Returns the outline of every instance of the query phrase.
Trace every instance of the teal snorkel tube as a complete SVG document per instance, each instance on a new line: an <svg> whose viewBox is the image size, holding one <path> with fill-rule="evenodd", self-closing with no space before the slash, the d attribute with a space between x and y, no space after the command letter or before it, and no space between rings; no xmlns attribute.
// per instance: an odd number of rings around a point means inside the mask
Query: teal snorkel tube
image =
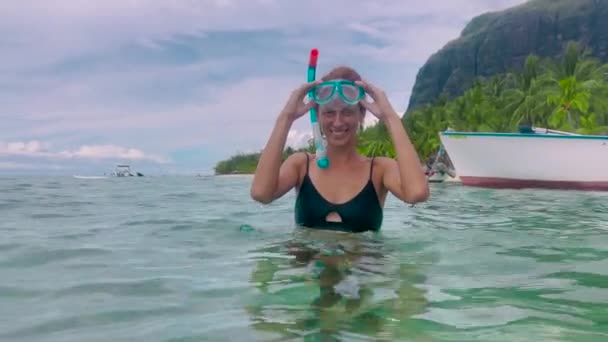
<svg viewBox="0 0 608 342"><path fill-rule="evenodd" d="M310 118L312 126L315 149L317 161L317 165L321 168L324 169L329 167L329 161L326 155L326 145L324 140L321 134L317 116L316 108L314 107L310 109ZM310 53L307 76L309 82L315 81L316 75L316 69L318 57L318 49L312 49ZM313 93L314 90L309 91L309 96L311 100L314 98Z"/></svg>

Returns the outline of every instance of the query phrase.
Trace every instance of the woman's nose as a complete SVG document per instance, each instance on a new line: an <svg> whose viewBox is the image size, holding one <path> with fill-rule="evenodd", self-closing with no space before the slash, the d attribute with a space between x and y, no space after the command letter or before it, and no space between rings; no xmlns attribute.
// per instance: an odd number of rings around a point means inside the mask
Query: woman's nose
<svg viewBox="0 0 608 342"><path fill-rule="evenodd" d="M342 112L340 111L338 111L334 117L334 123L342 123L344 121L344 117Z"/></svg>

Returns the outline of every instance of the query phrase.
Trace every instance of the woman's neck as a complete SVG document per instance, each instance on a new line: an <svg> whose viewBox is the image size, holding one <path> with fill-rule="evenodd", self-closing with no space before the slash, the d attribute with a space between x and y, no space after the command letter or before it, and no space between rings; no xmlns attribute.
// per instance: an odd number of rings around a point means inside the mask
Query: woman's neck
<svg viewBox="0 0 608 342"><path fill-rule="evenodd" d="M356 149L356 147L349 145L337 147L333 146L327 146L327 157L330 161L330 165L334 165L338 166L347 165L353 161L359 159L359 154Z"/></svg>

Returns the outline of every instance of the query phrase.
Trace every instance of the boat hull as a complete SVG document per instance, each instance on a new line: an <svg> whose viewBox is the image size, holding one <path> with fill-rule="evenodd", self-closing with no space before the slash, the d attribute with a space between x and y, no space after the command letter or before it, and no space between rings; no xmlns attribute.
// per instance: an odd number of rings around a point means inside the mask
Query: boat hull
<svg viewBox="0 0 608 342"><path fill-rule="evenodd" d="M460 180L456 177L452 177L446 173L440 174L442 173L434 173L434 174L426 176L428 182L431 183L436 183L455 182L459 182Z"/></svg>
<svg viewBox="0 0 608 342"><path fill-rule="evenodd" d="M102 179L106 179L109 177L105 176L89 176L77 175L73 175L74 178L79 179L88 179L93 180Z"/></svg>
<svg viewBox="0 0 608 342"><path fill-rule="evenodd" d="M463 185L494 188L511 188L515 189L530 188L565 189L608 191L608 136L558 135L547 134L485 133L441 132L440 137L441 141L452 161Z"/></svg>

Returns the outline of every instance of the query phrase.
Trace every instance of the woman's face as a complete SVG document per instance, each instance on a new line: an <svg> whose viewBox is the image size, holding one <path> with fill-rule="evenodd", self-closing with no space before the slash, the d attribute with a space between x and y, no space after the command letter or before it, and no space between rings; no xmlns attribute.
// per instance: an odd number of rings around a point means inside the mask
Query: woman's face
<svg viewBox="0 0 608 342"><path fill-rule="evenodd" d="M360 126L363 116L361 111L361 107L357 104L352 105L344 102L340 98L336 98L328 103L319 106L319 123L323 132L327 139L328 144L339 146L347 145L353 142L356 138L357 131Z"/></svg>

